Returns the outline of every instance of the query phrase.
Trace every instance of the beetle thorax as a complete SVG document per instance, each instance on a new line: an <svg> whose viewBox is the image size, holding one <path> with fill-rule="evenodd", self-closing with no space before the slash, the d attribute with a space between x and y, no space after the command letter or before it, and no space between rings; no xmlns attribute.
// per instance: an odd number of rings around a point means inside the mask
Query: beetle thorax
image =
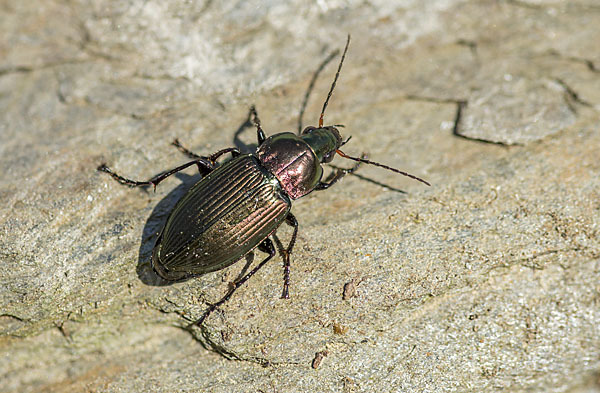
<svg viewBox="0 0 600 393"><path fill-rule="evenodd" d="M279 133L268 138L257 148L257 155L262 164L272 173L275 175L290 198L295 199L299 198L311 192L321 179L323 171L318 158L309 145L300 137L292 133Z"/></svg>

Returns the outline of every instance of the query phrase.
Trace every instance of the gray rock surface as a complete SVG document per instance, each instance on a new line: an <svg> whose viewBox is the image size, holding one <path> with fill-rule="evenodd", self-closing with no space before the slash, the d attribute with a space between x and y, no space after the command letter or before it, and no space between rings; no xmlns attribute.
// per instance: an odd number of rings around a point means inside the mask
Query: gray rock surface
<svg viewBox="0 0 600 393"><path fill-rule="evenodd" d="M281 392L600 391L600 7L596 1L409 1L225 2L167 1L91 2L50 0L42 2L0 2L0 310L1 392L134 391ZM129 177L145 179L186 161L169 143L176 137L202 155L236 143L255 144L254 130L243 130L251 103L257 106L266 133L296 130L305 93L321 62L344 44L347 33L353 34L350 51L325 119L328 124L344 123L344 132L354 138L344 149L405 170L430 180L432 188L374 167L366 167L329 190L309 195L293 204L301 229L292 258L291 300L279 300L282 282L281 258L267 265L201 328L190 333L180 328L221 297L244 263L179 284L164 283L153 274L148 263L156 235L175 201L199 178L192 169L162 183L155 192L123 187L95 169L102 161ZM302 119L303 125L315 124L335 70L337 57L320 73ZM314 357L325 350L318 369L312 367ZM292 232L283 227L279 236L285 243ZM334 164L349 167L340 157Z"/></svg>

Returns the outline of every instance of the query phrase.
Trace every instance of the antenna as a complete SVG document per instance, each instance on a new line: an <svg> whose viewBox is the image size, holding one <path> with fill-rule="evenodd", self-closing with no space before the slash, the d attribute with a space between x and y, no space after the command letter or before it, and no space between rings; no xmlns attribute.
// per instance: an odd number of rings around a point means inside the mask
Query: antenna
<svg viewBox="0 0 600 393"><path fill-rule="evenodd" d="M337 81L348 49L350 41L350 34L348 34L347 39L346 45L341 58L335 77L322 109L319 120L319 128L323 127L323 123L324 113L329 101L331 97Z"/></svg>
<svg viewBox="0 0 600 393"><path fill-rule="evenodd" d="M424 180L418 177L413 175L385 165L372 161L365 159L350 156L341 151L342 150L337 149L336 152L341 156L348 159L380 167L416 180L421 182L431 187L431 184Z"/></svg>
<svg viewBox="0 0 600 393"><path fill-rule="evenodd" d="M431 187L430 183L418 177L403 171L393 168L389 166L365 159L356 157L349 156L337 148L336 153L343 157L351 160L368 164L380 167L405 176L421 182ZM350 42L350 34L348 34L346 44L336 73L334 79L323 106L319 119L318 127L322 129L324 120L324 114L337 82ZM350 140L350 137L342 142L340 146L342 146ZM344 125L337 125L334 127L342 126Z"/></svg>

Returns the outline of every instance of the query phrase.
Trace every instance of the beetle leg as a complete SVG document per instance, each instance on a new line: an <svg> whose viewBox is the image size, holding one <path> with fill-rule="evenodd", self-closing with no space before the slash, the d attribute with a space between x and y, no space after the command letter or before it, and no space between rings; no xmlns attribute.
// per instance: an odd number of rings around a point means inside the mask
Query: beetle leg
<svg viewBox="0 0 600 393"><path fill-rule="evenodd" d="M183 146L177 138L176 138L171 144L176 147L179 151L183 153L189 157L193 159L198 158L202 157L201 156L189 150Z"/></svg>
<svg viewBox="0 0 600 393"><path fill-rule="evenodd" d="M131 187L146 186L152 185L155 191L157 185L166 178L176 173L193 165L197 166L200 173L204 176L211 172L215 168L216 161L219 157L227 153L231 153L234 158L240 155L239 149L235 148L228 148L220 150L213 154L206 157L200 156L190 151L181 145L179 141L176 138L173 143L179 150L190 157L194 158L194 160L168 171L162 173L146 181L139 181L126 178L116 173L105 164L104 163L97 167L97 170L110 174L114 179L120 183Z"/></svg>
<svg viewBox="0 0 600 393"><path fill-rule="evenodd" d="M231 153L234 158L241 154L238 148L229 148L223 149L209 156L201 156L191 151L182 145L178 139L176 138L172 143L173 146L177 147L177 149L189 157L193 159L202 158L208 159L214 163L220 156L227 153Z"/></svg>
<svg viewBox="0 0 600 393"><path fill-rule="evenodd" d="M281 298L285 299L289 298L289 293L288 291L290 279L290 255L295 244L296 239L298 230L298 223L295 217L289 212L285 219L287 224L294 227L294 229L291 240L286 249L281 251L283 257L284 263L284 283Z"/></svg>
<svg viewBox="0 0 600 393"><path fill-rule="evenodd" d="M173 146L177 147L177 149L189 157L193 159L202 158L210 160L214 164L217 159L222 155L227 153L231 153L234 158L241 154L238 148L229 148L223 149L209 156L201 156L191 151L182 145L178 139L176 138L172 143ZM205 175L209 172L203 171L200 167L199 169L201 174Z"/></svg>
<svg viewBox="0 0 600 393"><path fill-rule="evenodd" d="M207 157L207 158L213 162L213 164L215 163L218 158L222 155L229 153L235 158L241 154L238 148L227 148L220 150L213 154Z"/></svg>
<svg viewBox="0 0 600 393"><path fill-rule="evenodd" d="M341 168L335 169L337 170L331 174L325 182L320 182L316 185L315 190L324 190L336 183L340 180L347 174L355 172L360 166L362 162L359 162L352 167L348 169ZM361 157L365 156L364 153Z"/></svg>
<svg viewBox="0 0 600 393"><path fill-rule="evenodd" d="M202 173L209 173L213 168L215 164L208 159L203 157L201 157L158 175L146 181L138 181L129 179L117 174L104 164L102 164L96 169L99 171L105 172L111 175L114 179L120 183L131 187L144 186L148 186L152 185L155 189L159 183L168 177L176 173L193 165L197 165L201 172Z"/></svg>
<svg viewBox="0 0 600 393"><path fill-rule="evenodd" d="M254 253L255 252L251 251L245 256L246 261L245 265L237 276L234 281L236 281L243 277L245 275L252 264L254 260Z"/></svg>
<svg viewBox="0 0 600 393"><path fill-rule="evenodd" d="M271 240L267 238L258 247L258 249L269 254L268 256L249 272L246 275L232 283L231 287L224 297L217 302L211 305L198 320L187 326L188 329L195 325L200 326L209 315L218 307L230 299L234 292L271 259L275 256L276 252L275 248Z"/></svg>
<svg viewBox="0 0 600 393"><path fill-rule="evenodd" d="M253 124L257 129L257 134L258 144L259 146L263 143L266 138L265 134L261 127L261 123L256 110L255 106L253 105L250 109L250 119Z"/></svg>

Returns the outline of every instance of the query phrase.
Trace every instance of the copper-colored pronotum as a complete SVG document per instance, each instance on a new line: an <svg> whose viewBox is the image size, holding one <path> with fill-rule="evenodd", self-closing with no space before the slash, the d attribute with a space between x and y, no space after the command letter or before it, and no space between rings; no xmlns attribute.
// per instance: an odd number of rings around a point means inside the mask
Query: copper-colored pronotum
<svg viewBox="0 0 600 393"><path fill-rule="evenodd" d="M191 166L196 166L203 177L177 203L171 212L156 242L152 256L152 266L158 275L168 280L177 281L219 270L231 265L256 248L268 254L266 258L234 283L224 297L209 307L200 318L190 325L199 325L219 306L228 300L234 292L272 258L276 253L271 237L283 222L293 227L293 234L287 247L281 252L284 264L284 281L282 297L288 298L290 266L290 256L297 236L298 222L291 212L292 201L316 190L324 190L340 180L343 176L356 170L360 163L375 165L412 178L429 185L426 181L402 171L366 159L346 155L340 149L348 140L344 141L336 126L323 126L324 113L340 73L350 40L349 36L331 87L319 118L318 127L307 127L298 135L289 132L279 133L266 138L255 110L251 108L251 118L257 130L258 146L254 154L241 154L237 148L226 148L208 156L200 156L185 149L177 140L173 143L193 160L146 181L130 180L115 173L104 164L99 166L98 170L108 173L119 182L131 186L156 186L167 177ZM349 169L337 169L324 181L322 164L331 162L336 154L359 163ZM231 159L221 165L217 165L217 159L227 153L231 154Z"/></svg>

